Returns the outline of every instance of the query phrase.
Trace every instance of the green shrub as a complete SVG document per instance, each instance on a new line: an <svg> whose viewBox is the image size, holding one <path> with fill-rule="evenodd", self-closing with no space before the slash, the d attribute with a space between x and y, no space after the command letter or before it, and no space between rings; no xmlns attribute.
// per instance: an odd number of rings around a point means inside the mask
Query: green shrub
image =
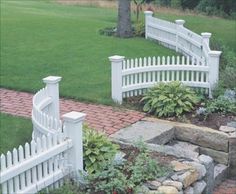
<svg viewBox="0 0 236 194"><path fill-rule="evenodd" d="M100 170L101 166L102 163L114 158L115 155L118 149L118 145L114 144L104 135L92 129L85 127L84 132L83 144L84 154L84 158L85 170L89 173L93 173Z"/></svg>
<svg viewBox="0 0 236 194"><path fill-rule="evenodd" d="M144 37L145 35L145 26L144 21L139 21L135 23L134 30L134 34L135 36Z"/></svg>
<svg viewBox="0 0 236 194"><path fill-rule="evenodd" d="M214 90L214 92L213 94L215 98L223 94L226 89L236 89L236 53L228 47L223 44L222 41L218 41L214 40L211 44L212 48L215 50L221 50L222 52L220 60L220 70L219 81L217 86Z"/></svg>
<svg viewBox="0 0 236 194"><path fill-rule="evenodd" d="M150 89L149 90L144 96L141 101L145 103L143 110L148 113L156 115L159 117L179 116L184 112L189 112L193 109L193 105L197 103L198 99L194 91L178 82L173 81L175 82L165 83L161 83L157 85Z"/></svg>
<svg viewBox="0 0 236 194"><path fill-rule="evenodd" d="M226 114L228 113L236 115L236 101L232 101L228 99L223 96L219 96L218 98L211 100L207 103L207 110L208 114L213 113L221 113Z"/></svg>
<svg viewBox="0 0 236 194"><path fill-rule="evenodd" d="M90 188L89 192L92 193L99 192L97 193L104 192L108 194L115 193L124 194L133 193L136 187L140 185L144 182L155 178L164 174L165 174L166 169L160 167L156 160L152 159L146 149L140 149L138 155L134 157L134 161L125 161L122 163L117 163L110 160L109 162L103 163L100 173L98 170L96 173L92 174L87 177L89 183L88 188Z"/></svg>

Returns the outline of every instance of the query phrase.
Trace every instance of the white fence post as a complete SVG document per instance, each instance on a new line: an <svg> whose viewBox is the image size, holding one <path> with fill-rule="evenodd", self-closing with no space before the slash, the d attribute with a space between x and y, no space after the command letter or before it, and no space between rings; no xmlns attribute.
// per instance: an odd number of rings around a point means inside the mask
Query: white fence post
<svg viewBox="0 0 236 194"><path fill-rule="evenodd" d="M218 82L219 76L219 64L220 56L222 52L220 51L210 51L208 54L209 58L208 56L208 64L210 69L209 70L209 77L210 91L209 96L212 97L211 92L214 88L216 83Z"/></svg>
<svg viewBox="0 0 236 194"><path fill-rule="evenodd" d="M145 37L147 40L148 36L148 24L149 24L148 20L151 16L152 18L153 12L151 11L146 11L144 12L145 16Z"/></svg>
<svg viewBox="0 0 236 194"><path fill-rule="evenodd" d="M185 20L182 20L178 19L180 20L175 20L176 25L177 23L176 28L176 52L178 52L179 38L179 29L182 28L185 22Z"/></svg>
<svg viewBox="0 0 236 194"><path fill-rule="evenodd" d="M67 113L62 116L64 120L65 132L67 137L71 139L72 139L73 146L68 152L68 161L72 166L72 171L76 173L74 174L77 176L79 176L79 171L83 171L83 126L83 122L86 115L87 114L72 111L72 112Z"/></svg>
<svg viewBox="0 0 236 194"><path fill-rule="evenodd" d="M44 84L45 83L48 90L48 95L52 98L52 102L50 106L48 112L49 110L49 115L50 115L57 119L58 121L60 118L59 101L59 83L61 79L61 77L53 76L49 76L43 79Z"/></svg>
<svg viewBox="0 0 236 194"><path fill-rule="evenodd" d="M203 32L202 34L201 32L201 35L203 39L203 40L207 45L209 47L210 38L212 34L207 32Z"/></svg>
<svg viewBox="0 0 236 194"><path fill-rule="evenodd" d="M120 104L122 103L122 65L125 57L123 56L118 56L117 55L109 57L109 59L111 62L111 81L112 89L111 87L112 93L112 99L116 102Z"/></svg>

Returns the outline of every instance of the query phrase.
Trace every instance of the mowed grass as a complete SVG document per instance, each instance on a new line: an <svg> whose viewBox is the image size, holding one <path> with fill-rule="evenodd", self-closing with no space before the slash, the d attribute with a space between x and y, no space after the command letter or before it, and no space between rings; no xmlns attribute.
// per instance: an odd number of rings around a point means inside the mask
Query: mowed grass
<svg viewBox="0 0 236 194"><path fill-rule="evenodd" d="M0 154L3 153L7 153L5 152L10 151L14 148L18 148L19 145L24 145L28 140L28 143L31 139L32 129L32 124L30 119L23 118L21 117L17 117L2 113L0 113Z"/></svg>
<svg viewBox="0 0 236 194"><path fill-rule="evenodd" d="M63 77L60 87L60 95L88 101L103 103L111 103L110 95L110 76L111 66L108 57L112 55L123 55L129 58L134 57L165 55L171 55L175 53L154 43L141 38L123 39L113 37L101 36L98 31L105 27L116 25L116 21L117 13L113 10L91 7L67 6L41 1L3 1L1 4L1 86L14 89L34 92L42 87L41 79L49 75L57 75Z"/></svg>
<svg viewBox="0 0 236 194"><path fill-rule="evenodd" d="M123 55L128 58L150 56L173 55L175 53L153 42L140 38L123 39L112 37L101 36L98 32L102 28L116 25L117 17L117 11L113 9L109 9L92 7L84 7L68 5L62 5L50 2L48 0L42 1L14 1L2 0L1 6L1 87L3 87L32 92L35 92L43 86L41 79L49 75L56 75L64 77L60 85L60 94L65 97L87 101L108 104L112 103L111 97L110 64L108 57L112 55ZM186 26L197 32L210 31L216 39L222 39L225 43L233 48L236 47L234 38L235 26L234 22L222 19L209 18L200 16L180 16L186 20ZM181 17L177 15L163 14L159 15L157 12L156 16L173 21Z"/></svg>

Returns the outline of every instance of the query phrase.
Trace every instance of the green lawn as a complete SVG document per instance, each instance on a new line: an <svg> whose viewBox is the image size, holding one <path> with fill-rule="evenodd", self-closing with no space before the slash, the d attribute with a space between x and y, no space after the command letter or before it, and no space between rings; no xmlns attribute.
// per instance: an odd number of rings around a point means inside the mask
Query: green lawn
<svg viewBox="0 0 236 194"><path fill-rule="evenodd" d="M102 28L116 25L116 20L117 14L116 10L102 8L61 5L47 1L15 1L1 0L1 7L1 78L0 82L1 86L25 91L35 92L42 87L41 79L49 75L58 75L63 77L60 87L60 93L62 96L75 98L81 100L109 104L111 103L110 93L110 64L107 57L117 54L129 57L135 57L165 55L173 55L173 52L152 42L142 38L122 39L112 37L108 37L99 35L98 31ZM229 45L235 48L235 41L233 34L235 30L233 21L203 17L186 16L181 18L186 19L188 27L199 32L208 31L213 33L216 38L220 38ZM179 18L179 16L162 14L160 17L173 20Z"/></svg>
<svg viewBox="0 0 236 194"><path fill-rule="evenodd" d="M18 148L19 145L24 145L26 142L31 140L32 128L32 124L30 119L23 118L21 117L17 117L6 114L0 113L0 154L2 153L6 153L7 151L11 151L14 147Z"/></svg>

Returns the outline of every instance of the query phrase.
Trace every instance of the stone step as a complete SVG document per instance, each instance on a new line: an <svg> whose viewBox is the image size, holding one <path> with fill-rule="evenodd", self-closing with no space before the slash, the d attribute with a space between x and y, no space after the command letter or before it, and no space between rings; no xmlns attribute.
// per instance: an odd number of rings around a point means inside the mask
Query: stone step
<svg viewBox="0 0 236 194"><path fill-rule="evenodd" d="M180 149L188 150L190 151L199 153L199 146L192 144L188 142L181 141L175 140L174 140L170 142L166 145L172 146L173 148Z"/></svg>
<svg viewBox="0 0 236 194"><path fill-rule="evenodd" d="M125 142L134 142L140 140L147 142L145 143L150 143L162 145L167 143L173 139L174 137L174 127L171 125L163 123L158 122L144 121L140 121L128 127L124 128L112 135L111 136L112 138Z"/></svg>
<svg viewBox="0 0 236 194"><path fill-rule="evenodd" d="M215 187L225 180L227 178L228 174L228 166L227 166L223 164L217 164L216 166L215 164L214 171L214 185Z"/></svg>

